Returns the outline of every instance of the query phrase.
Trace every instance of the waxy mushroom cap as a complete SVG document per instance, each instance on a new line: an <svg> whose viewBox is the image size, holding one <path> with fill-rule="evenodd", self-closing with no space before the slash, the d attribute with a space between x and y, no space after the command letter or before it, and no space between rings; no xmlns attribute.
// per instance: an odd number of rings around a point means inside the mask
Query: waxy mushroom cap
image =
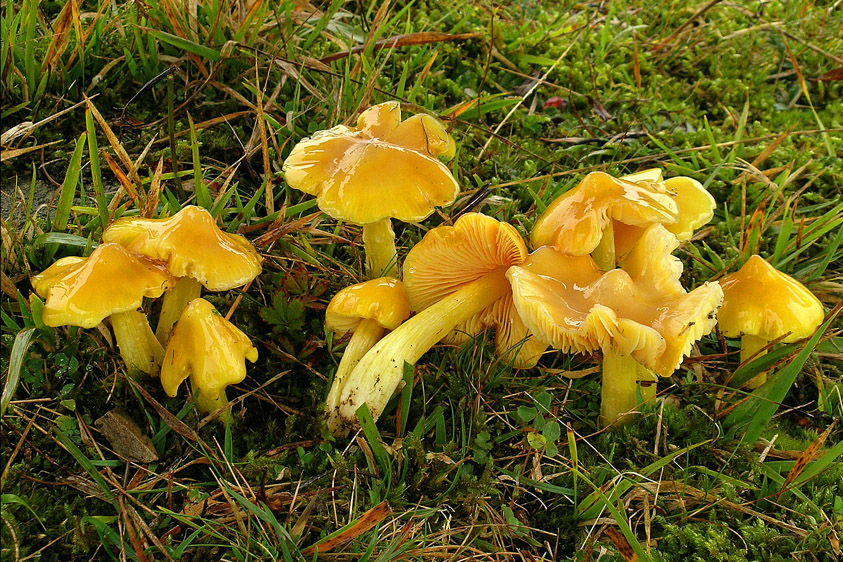
<svg viewBox="0 0 843 562"><path fill-rule="evenodd" d="M330 330L341 335L354 330L364 320L373 320L384 329L393 330L409 317L410 313L409 303L402 282L394 278L384 277L345 287L333 297L326 310L325 324Z"/></svg>
<svg viewBox="0 0 843 562"><path fill-rule="evenodd" d="M704 188L700 182L689 177L679 176L664 181L663 183L668 192L673 196L679 211L679 220L675 223L665 223L665 228L677 236L677 240L684 241L690 239L698 228L706 224L713 218L716 202L712 195Z"/></svg>
<svg viewBox="0 0 843 562"><path fill-rule="evenodd" d="M216 400L228 385L243 381L246 374L245 360L257 361L258 352L244 333L218 313L211 303L198 297L185 308L168 341L161 369L161 384L166 393L172 397L176 396L180 383L189 377L194 391L198 389L206 400Z"/></svg>
<svg viewBox="0 0 843 562"><path fill-rule="evenodd" d="M600 349L632 358L662 376L668 376L681 364L683 357L689 353L694 342L713 329L715 312L722 301L722 291L717 283L707 283L687 294L679 284L676 262L667 260L676 239L657 224L648 229L626 259L629 272L621 268L602 273L588 256L567 256L547 247L537 249L522 266L512 267L507 274L511 284L514 304L525 324L538 338L563 351L590 352Z"/></svg>
<svg viewBox="0 0 843 562"><path fill-rule="evenodd" d="M527 249L520 235L511 225L477 213L469 213L459 218L452 227L439 227L430 231L409 253L405 261L404 280L412 311L421 311L473 281L493 271L522 263L527 256ZM490 327L496 328L496 348L498 354L505 357L517 367L524 368L534 365L548 345L530 336L513 305L505 277L501 274L499 284L506 289L503 296L456 327L444 340L453 343L460 343ZM518 355L513 358L506 354L518 348Z"/></svg>
<svg viewBox="0 0 843 562"><path fill-rule="evenodd" d="M538 219L531 234L533 247L552 246L563 253L573 255L586 255L595 250L599 244L605 227L612 221L633 226L647 226L653 223L675 223L679 221L679 210L674 199L662 183L643 181L634 182L616 178L602 172L591 172L576 187L556 198Z"/></svg>
<svg viewBox="0 0 843 562"><path fill-rule="evenodd" d="M401 122L400 103L388 102L369 108L360 115L354 128L342 125L319 132L297 144L283 164L285 179L291 187L316 196L319 208L332 217L363 225L389 218L410 222L420 221L428 217L436 207L451 204L460 189L449 169L437 158L451 158L455 150L454 142L441 123L431 116L420 114Z"/></svg>
<svg viewBox="0 0 843 562"><path fill-rule="evenodd" d="M187 206L171 217L163 219L131 217L118 219L104 232L103 237L106 242L115 242L134 252L156 261L164 262L173 276L194 278L211 291L223 291L242 286L256 277L261 271L261 258L255 249L244 237L224 232L218 228L213 218L207 210L196 206Z"/></svg>
<svg viewBox="0 0 843 562"><path fill-rule="evenodd" d="M88 258L68 257L60 259L43 272L33 277L32 284L38 294L47 300L41 316L47 326L71 325L86 328L95 327L107 317L115 313L133 311L141 307L143 298L157 298L177 281L163 265L155 263L129 252L119 244L105 243L99 245Z"/></svg>
<svg viewBox="0 0 843 562"><path fill-rule="evenodd" d="M720 283L724 293L724 302L717 315L721 333L727 337L750 335L770 341L790 333L782 341L791 342L810 336L823 321L824 313L821 302L801 283L776 269L760 256L754 254L740 270L721 279Z"/></svg>

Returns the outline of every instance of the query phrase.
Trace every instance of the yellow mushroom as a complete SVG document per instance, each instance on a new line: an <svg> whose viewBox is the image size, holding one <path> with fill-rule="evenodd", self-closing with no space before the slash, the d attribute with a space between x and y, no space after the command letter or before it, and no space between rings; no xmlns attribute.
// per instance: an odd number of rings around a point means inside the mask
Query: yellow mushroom
<svg viewBox="0 0 843 562"><path fill-rule="evenodd" d="M60 259L43 272L33 277L32 284L38 294L47 300L41 316L47 326L72 325L91 329L109 316L118 347L130 372L136 369L152 376L157 376L164 350L152 332L146 317L139 311L144 297L156 298L177 282L164 266L130 253L118 244L105 243L99 245L88 258L68 257Z"/></svg>
<svg viewBox="0 0 843 562"><path fill-rule="evenodd" d="M246 376L245 361L256 362L259 353L244 333L218 313L211 303L200 297L190 302L184 309L167 342L161 369L161 384L166 393L174 398L181 383L189 377L194 392L198 391L196 405L200 412L213 412L226 406L228 402L225 391L227 386L241 382ZM228 410L224 410L219 419L224 420L228 415Z"/></svg>
<svg viewBox="0 0 843 562"><path fill-rule="evenodd" d="M331 433L338 434L342 432L341 420L338 414L339 400L348 376L359 361L383 336L387 332L395 329L410 316L409 304L403 284L397 279L384 277L346 287L336 294L327 307L325 323L327 329L341 336L352 331L352 336L347 345L335 375L326 400L327 425Z"/></svg>
<svg viewBox="0 0 843 562"><path fill-rule="evenodd" d="M434 228L409 252L405 266L405 285L411 306L425 306L422 310L384 337L366 353L349 375L341 393L337 413L344 424L344 431L356 425L356 410L365 403L376 420L381 415L389 399L400 386L405 362L414 365L421 356L455 328L507 296L511 290L504 274L510 266L522 262L527 254L526 245L512 226L483 215L471 213L458 218L454 225ZM434 272L423 272L430 262L437 264Z"/></svg>
<svg viewBox="0 0 843 562"><path fill-rule="evenodd" d="M225 291L244 285L260 274L262 259L250 242L241 236L224 232L219 229L210 213L201 207L187 206L171 217L162 219L131 217L117 219L103 234L104 241L118 243L131 251L166 264L171 273L180 278L178 283L170 290L165 293L156 331L156 335L161 343L165 344L173 325L188 302L200 296L202 286L211 291Z"/></svg>
<svg viewBox="0 0 843 562"><path fill-rule="evenodd" d="M722 291L717 283L706 283L687 294L679 283L681 264L669 254L676 244L675 237L660 225L651 225L618 269L602 272L589 256L567 256L547 246L536 250L523 265L512 267L507 274L511 284L514 304L525 324L538 338L565 352L603 351L603 387L601 417L603 425L610 424L636 406L636 395L642 382L652 386L656 375L668 376L677 369L695 341L712 330L715 322L714 315L722 300ZM646 387L639 390L645 399L655 393Z"/></svg>
<svg viewBox="0 0 843 562"><path fill-rule="evenodd" d="M727 337L741 337L741 363L757 355L772 340L784 337L781 342L788 343L810 336L824 320L823 304L802 283L779 271L758 255L753 255L739 271L724 277L719 281L724 293L724 303L716 315L721 333ZM746 386L756 388L766 381L766 373L761 373L748 382Z"/></svg>
<svg viewBox="0 0 843 562"><path fill-rule="evenodd" d="M353 127L342 125L319 132L297 144L283 164L286 181L291 187L316 196L320 209L334 218L363 226L363 239L369 268L373 277L398 275L392 218L408 222L418 222L428 217L436 206L451 205L460 189L450 170L438 159L450 159L455 153L455 143L440 121L428 115L418 114L402 122L400 106L397 102L388 102L371 107L362 113Z"/></svg>
<svg viewBox="0 0 843 562"><path fill-rule="evenodd" d="M706 223L713 217L714 199L697 180L680 176L663 181L660 170L648 170L619 178L600 172L590 173L575 187L554 200L536 222L531 237L534 248L549 244L565 254L576 255L591 254L600 268L604 270L613 269L622 256L632 248L648 226L657 223L662 224L681 241L689 239L696 228Z"/></svg>

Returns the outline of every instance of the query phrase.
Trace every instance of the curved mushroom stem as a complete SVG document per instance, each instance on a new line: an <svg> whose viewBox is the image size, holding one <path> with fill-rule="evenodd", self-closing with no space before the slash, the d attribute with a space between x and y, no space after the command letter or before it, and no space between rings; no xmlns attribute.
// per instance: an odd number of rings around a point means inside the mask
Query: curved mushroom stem
<svg viewBox="0 0 843 562"><path fill-rule="evenodd" d="M174 286L164 293L162 301L162 306L156 330L155 335L161 345L165 345L174 325L178 320L182 312L191 301L199 297L201 293L202 285L194 279L189 277L182 277L176 282Z"/></svg>
<svg viewBox="0 0 843 562"><path fill-rule="evenodd" d="M762 350L769 342L763 338L754 335L744 334L741 338L741 350L740 357L741 363L745 363L751 358L756 359L766 354L766 350ZM746 382L743 386L749 389L755 389L764 384L767 380L767 376L766 371L757 374L753 378Z"/></svg>
<svg viewBox="0 0 843 562"><path fill-rule="evenodd" d="M377 420L403 379L404 363L415 364L421 356L438 342L454 328L507 294L510 287L504 275L509 266L503 266L495 269L420 312L383 338L367 352L348 376L341 392L338 406L329 412L329 427L336 428L335 435L344 434L356 424L356 411L363 403L367 404L374 419Z"/></svg>
<svg viewBox="0 0 843 562"><path fill-rule="evenodd" d="M368 270L371 278L386 277L398 277L398 268L397 253L395 245L395 237L390 217L373 223L363 225L363 239Z"/></svg>
<svg viewBox="0 0 843 562"><path fill-rule="evenodd" d="M600 242L591 255L595 262L598 268L604 271L609 271L615 269L616 263L615 243L613 221L609 220L603 230Z"/></svg>
<svg viewBox="0 0 843 562"><path fill-rule="evenodd" d="M204 396L201 391L196 393L195 398L195 406L198 412L204 413L208 414L223 408L217 416L217 420L224 423L227 421L230 415L230 408L225 390L224 388L216 398L210 399Z"/></svg>
<svg viewBox="0 0 843 562"><path fill-rule="evenodd" d="M157 378L164 353L163 348L153 333L145 315L135 309L129 311L112 314L110 318L116 341L130 375L134 375L138 371Z"/></svg>
<svg viewBox="0 0 843 562"><path fill-rule="evenodd" d="M638 406L636 392L640 387L642 397L645 402L655 396L657 376L653 372L641 365L633 357L620 355L612 351L604 351L602 367L601 426L605 427L619 421L623 422L622 416ZM646 380L647 385L639 385Z"/></svg>
<svg viewBox="0 0 843 562"><path fill-rule="evenodd" d="M328 414L328 428L331 433L336 433L342 429L335 424L339 421L335 416L331 416L330 412L335 412L339 406L341 393L347 380L348 376L361 359L383 336L386 330L374 320L363 319L354 331L347 345L334 378L326 400L325 410Z"/></svg>

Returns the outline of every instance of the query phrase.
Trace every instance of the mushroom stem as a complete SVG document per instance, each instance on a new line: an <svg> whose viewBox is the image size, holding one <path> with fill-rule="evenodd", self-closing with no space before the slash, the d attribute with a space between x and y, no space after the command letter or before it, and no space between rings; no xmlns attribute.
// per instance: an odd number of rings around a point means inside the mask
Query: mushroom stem
<svg viewBox="0 0 843 562"><path fill-rule="evenodd" d="M640 386L642 397L645 402L655 395L656 384L650 384L641 387L639 382L646 381L655 382L658 377L631 357L618 354L612 351L604 351L603 355L602 372L601 425L605 427L621 420L622 416L638 406L636 393Z"/></svg>
<svg viewBox="0 0 843 562"><path fill-rule="evenodd" d="M740 357L741 363L745 363L751 358L756 359L766 354L766 350L762 349L770 342L761 337L749 334L743 334L741 337L741 350ZM755 389L764 384L767 380L766 371L757 374L743 385L747 389Z"/></svg>
<svg viewBox="0 0 843 562"><path fill-rule="evenodd" d="M600 242L591 255L598 268L604 271L609 271L615 269L616 265L616 259L614 233L613 221L609 220L603 230Z"/></svg>
<svg viewBox="0 0 843 562"><path fill-rule="evenodd" d="M336 427L336 435L344 433L356 423L356 411L363 403L367 404L374 419L377 420L403 379L404 363L415 364L421 356L438 342L454 328L507 294L510 288L505 276L508 265L493 270L423 310L383 338L365 354L348 376L341 392L338 406L329 412L329 427Z"/></svg>
<svg viewBox="0 0 843 562"><path fill-rule="evenodd" d="M227 421L230 415L230 408L225 390L224 388L216 398L209 399L200 391L195 394L195 406L198 412L204 413L208 414L223 408L217 416L217 420L223 423Z"/></svg>
<svg viewBox="0 0 843 562"><path fill-rule="evenodd" d="M112 314L110 318L117 345L131 376L139 371L156 378L159 372L164 352L163 348L153 333L145 315L136 310L131 310Z"/></svg>
<svg viewBox="0 0 843 562"><path fill-rule="evenodd" d="M390 218L386 218L363 226L363 239L366 256L367 265L371 278L386 277L398 277L398 268L397 253L395 245L395 237Z"/></svg>
<svg viewBox="0 0 843 562"><path fill-rule="evenodd" d="M178 320L182 312L191 301L199 297L201 293L202 285L197 281L190 277L182 277L175 283L173 287L164 293L162 301L162 306L155 334L156 337L162 346L165 345L174 325Z"/></svg>
<svg viewBox="0 0 843 562"><path fill-rule="evenodd" d="M330 416L330 412L335 412L340 404L340 397L349 375L360 360L382 337L387 330L374 320L364 319L353 332L352 336L347 345L335 375L326 400L325 410L329 413L329 419L328 429L334 434L342 429L335 424L339 421L335 416Z"/></svg>

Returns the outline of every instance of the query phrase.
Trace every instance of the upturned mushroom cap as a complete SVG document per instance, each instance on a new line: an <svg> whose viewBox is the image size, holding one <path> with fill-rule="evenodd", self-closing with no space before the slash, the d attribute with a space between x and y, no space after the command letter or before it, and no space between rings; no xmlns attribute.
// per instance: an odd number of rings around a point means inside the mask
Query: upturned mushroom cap
<svg viewBox="0 0 843 562"><path fill-rule="evenodd" d="M350 286L339 291L331 300L326 310L325 322L328 329L341 335L354 330L362 320L373 320L385 329L393 330L409 317L410 309L403 283L395 278L383 277Z"/></svg>
<svg viewBox="0 0 843 562"><path fill-rule="evenodd" d="M717 315L722 334L727 337L738 337L746 334L760 337L770 341L790 333L781 341L791 342L810 336L823 321L824 313L821 302L800 282L774 268L760 256L754 254L740 270L721 279L720 284L724 293L724 302Z"/></svg>
<svg viewBox="0 0 843 562"><path fill-rule="evenodd" d="M600 242L604 228L612 221L634 226L647 226L653 223L675 223L679 221L679 208L662 183L643 181L634 182L616 178L602 172L592 172L583 179L579 185L558 197L551 203L537 221L532 232L531 239L533 247L552 246L563 253L573 255L585 255L595 250Z"/></svg>
<svg viewBox="0 0 843 562"><path fill-rule="evenodd" d="M219 229L210 213L201 207L187 206L171 217L163 219L152 219L132 217L118 219L103 233L104 241L118 243L133 252L141 254L153 260L166 263L170 272L179 277L193 277L210 291L223 291L242 286L256 277L261 271L261 258L253 246L242 236L226 233Z"/></svg>
<svg viewBox="0 0 843 562"><path fill-rule="evenodd" d="M431 230L409 253L405 261L404 280L412 311L420 311L482 276L495 270L522 263L528 254L520 234L510 225L478 213L469 213L459 218L452 227L444 226ZM444 340L450 343L460 343L490 327L496 328L496 348L499 355L504 356L517 367L524 368L534 365L547 346L530 335L513 306L508 289L505 296L459 325ZM515 358L506 354L521 347ZM507 282L501 274L500 284L505 286Z"/></svg>
<svg viewBox="0 0 843 562"><path fill-rule="evenodd" d="M316 196L320 209L332 217L363 225L390 218L413 222L427 218L436 207L451 204L460 189L450 170L438 159L452 157L455 150L454 142L441 123L433 117L420 114L401 122L400 103L388 102L371 107L362 113L354 127L342 125L316 133L295 146L283 165L286 181L291 187Z"/></svg>
<svg viewBox="0 0 843 562"><path fill-rule="evenodd" d="M179 385L190 376L194 390L198 389L205 398L211 400L217 399L226 386L243 381L246 374L245 360L257 361L258 352L244 333L220 315L209 301L199 298L193 300L184 310L167 343L161 370L161 384L167 394L172 397L176 396Z"/></svg>
<svg viewBox="0 0 843 562"><path fill-rule="evenodd" d="M679 220L675 223L665 223L666 229L676 235L678 240L683 241L690 239L696 230L707 223L713 218L716 202L712 195L704 188L700 182L689 177L679 176L664 181L664 186L674 198L679 211Z"/></svg>
<svg viewBox="0 0 843 562"><path fill-rule="evenodd" d="M722 291L717 283L707 283L687 294L678 283L676 264L664 266L665 254L676 240L660 226L653 226L648 230L627 258L630 272L618 268L603 274L588 256L566 256L548 247L538 248L522 266L512 267L507 274L511 284L514 304L528 328L540 339L563 351L590 352L600 349L612 351L620 355L629 356L662 376L669 376L681 363L695 341L713 329L715 312L722 300Z"/></svg>
<svg viewBox="0 0 843 562"><path fill-rule="evenodd" d="M114 313L140 309L144 297L157 298L177 281L164 266L130 253L119 244L105 243L99 245L88 258L66 257L57 261L43 272L33 277L32 284L36 292L46 300L42 315L43 322L50 327L69 325L92 328Z"/></svg>

